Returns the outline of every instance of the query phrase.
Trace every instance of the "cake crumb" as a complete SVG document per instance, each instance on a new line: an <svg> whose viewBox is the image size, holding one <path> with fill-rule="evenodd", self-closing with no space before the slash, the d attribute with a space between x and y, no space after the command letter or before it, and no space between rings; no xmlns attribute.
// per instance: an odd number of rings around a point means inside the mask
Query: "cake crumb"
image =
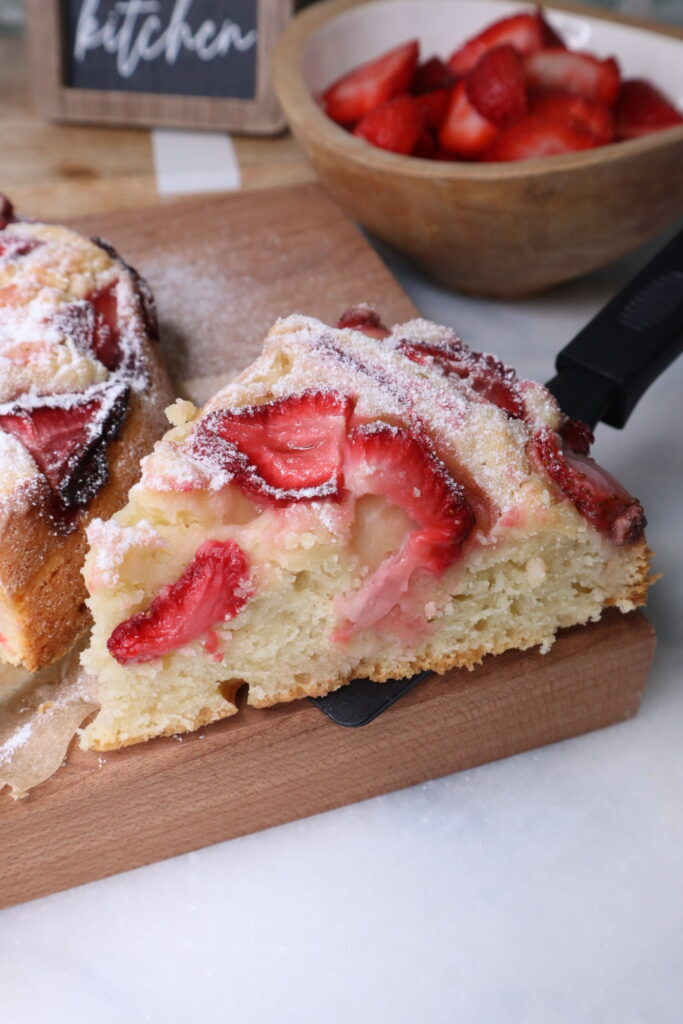
<svg viewBox="0 0 683 1024"><path fill-rule="evenodd" d="M198 411L196 406L190 401L178 398L176 401L165 409L165 413L168 420L174 427L180 427L194 419Z"/></svg>

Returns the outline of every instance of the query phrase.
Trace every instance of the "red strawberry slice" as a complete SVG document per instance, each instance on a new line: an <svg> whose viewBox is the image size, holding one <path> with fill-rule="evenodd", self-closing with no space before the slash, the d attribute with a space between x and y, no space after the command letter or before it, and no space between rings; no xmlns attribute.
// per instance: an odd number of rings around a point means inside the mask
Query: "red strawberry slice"
<svg viewBox="0 0 683 1024"><path fill-rule="evenodd" d="M615 134L614 119L610 110L602 104L564 93L542 92L531 94L529 101L529 113L558 120L564 120L580 130L590 132L602 145L614 141Z"/></svg>
<svg viewBox="0 0 683 1024"><path fill-rule="evenodd" d="M332 84L323 95L322 101L324 110L333 120L345 126L352 126L373 109L395 96L409 89L416 71L419 53L419 43L415 39L391 50L379 57L354 69Z"/></svg>
<svg viewBox="0 0 683 1024"><path fill-rule="evenodd" d="M527 103L525 73L521 56L511 44L505 44L487 51L467 75L466 84L468 98L482 116L496 125L503 128L522 118L526 112Z"/></svg>
<svg viewBox="0 0 683 1024"><path fill-rule="evenodd" d="M149 337L154 340L159 340L159 331L155 299L147 281L134 267L126 263L110 243L98 236L91 236L91 241L106 252L110 257L124 269L129 272L133 280L137 294L142 306L142 312L146 330Z"/></svg>
<svg viewBox="0 0 683 1024"><path fill-rule="evenodd" d="M564 443L571 449L578 454L589 455L590 448L594 441L594 434L588 425L582 421L567 417L560 428L559 433Z"/></svg>
<svg viewBox="0 0 683 1024"><path fill-rule="evenodd" d="M502 409L512 417L523 419L526 414L524 402L519 391L515 371L496 359L492 355L473 351L459 341L452 341L441 346L424 343L401 341L398 347L403 354L412 361L422 365L438 365L446 376L454 375L466 381L481 397Z"/></svg>
<svg viewBox="0 0 683 1024"><path fill-rule="evenodd" d="M537 89L561 91L612 107L617 97L620 86L620 77L619 66L614 58L600 59L590 54L565 49L561 47L551 47L528 55L525 59L525 67L527 82L530 88Z"/></svg>
<svg viewBox="0 0 683 1024"><path fill-rule="evenodd" d="M608 473L588 456L572 450L549 427L541 427L529 443L528 452L533 461L549 476L564 496L570 500L584 517L618 546L635 543L643 535L646 519L640 502L634 498Z"/></svg>
<svg viewBox="0 0 683 1024"><path fill-rule="evenodd" d="M437 57L433 57L418 66L412 85L412 91L415 96L443 89L450 89L455 83L455 77L446 63Z"/></svg>
<svg viewBox="0 0 683 1024"><path fill-rule="evenodd" d="M542 8L538 7L536 11L536 15L540 27L542 39L542 44L543 48L558 47L566 48L566 43L562 37L550 24L546 19Z"/></svg>
<svg viewBox="0 0 683 1024"><path fill-rule="evenodd" d="M0 193L0 229L2 229L15 220L15 215L13 205L10 201L4 194Z"/></svg>
<svg viewBox="0 0 683 1024"><path fill-rule="evenodd" d="M332 391L307 390L302 393L255 406L249 406L235 410L214 410L201 421L193 442L193 453L216 472L227 471L234 474L235 481L248 495L280 505L329 497L339 499L343 483L343 445L354 402L351 398Z"/></svg>
<svg viewBox="0 0 683 1024"><path fill-rule="evenodd" d="M92 339L92 351L108 370L113 371L120 366L122 355L120 345L120 334L118 320L117 291L118 280L89 295L88 299L94 308L96 313L95 327Z"/></svg>
<svg viewBox="0 0 683 1024"><path fill-rule="evenodd" d="M469 40L449 57L448 65L453 74L460 76L467 74L487 51L503 44L510 44L521 54L527 54L540 49L546 44L548 26L537 13L523 13L510 16L495 22Z"/></svg>
<svg viewBox="0 0 683 1024"><path fill-rule="evenodd" d="M57 404L54 398L39 400L32 407L24 408L18 405L0 416L0 428L16 437L30 453L51 488L59 512L66 512L85 507L108 479L106 448L119 434L128 407L129 387L116 385L102 389L93 397L72 396L72 405Z"/></svg>
<svg viewBox="0 0 683 1024"><path fill-rule="evenodd" d="M0 240L0 258L12 259L27 255L43 244L41 240L24 238L8 235L4 235ZM0 220L0 229L6 225Z"/></svg>
<svg viewBox="0 0 683 1024"><path fill-rule="evenodd" d="M394 609L408 589L412 575L416 570L438 576L458 558L465 542L475 524L475 516L461 486L456 482L436 455L409 431L381 422L375 422L354 429L348 438L345 471L348 489L358 499L370 494L382 497L403 509L416 528L408 531L399 549L384 559L358 589L338 601L341 623L335 635L336 641L346 641L357 629L365 629L381 621Z"/></svg>
<svg viewBox="0 0 683 1024"><path fill-rule="evenodd" d="M431 132L424 128L412 152L413 156L423 159L433 159L437 149L436 142Z"/></svg>
<svg viewBox="0 0 683 1024"><path fill-rule="evenodd" d="M235 541L206 540L199 548L193 560L175 583L163 587L146 611L139 612L117 626L106 643L109 651L121 665L146 662L169 653L198 638L218 623L231 620L239 613L249 600L252 591L246 556Z"/></svg>
<svg viewBox="0 0 683 1024"><path fill-rule="evenodd" d="M599 141L593 134L570 123L564 119L550 116L529 115L499 134L482 156L488 162L524 160L590 149L598 145Z"/></svg>
<svg viewBox="0 0 683 1024"><path fill-rule="evenodd" d="M382 322L378 312L365 305L359 305L346 310L339 319L336 325L339 329L349 328L357 330L380 340L388 336L390 332Z"/></svg>
<svg viewBox="0 0 683 1024"><path fill-rule="evenodd" d="M411 153L421 134L423 127L423 119L417 101L408 95L402 95L389 100L366 114L355 127L353 134L380 148L396 153L406 155Z"/></svg>
<svg viewBox="0 0 683 1024"><path fill-rule="evenodd" d="M416 97L416 102L420 111L424 127L430 132L437 133L444 119L449 105L450 90L443 88Z"/></svg>
<svg viewBox="0 0 683 1024"><path fill-rule="evenodd" d="M419 528L410 535L410 546L421 551L420 565L428 572L439 573L457 558L467 537L474 525L474 516L462 487L454 480L441 460L415 436L406 430L379 421L355 428L348 437L345 468L347 487L357 497L369 494L383 496L404 509Z"/></svg>
<svg viewBox="0 0 683 1024"><path fill-rule="evenodd" d="M635 138L673 126L683 124L683 116L666 96L646 79L630 79L623 82L614 109L617 138L622 140Z"/></svg>
<svg viewBox="0 0 683 1024"><path fill-rule="evenodd" d="M452 90L447 113L439 131L438 140L441 147L462 158L473 159L477 157L491 144L498 134L497 126L482 116L469 100L465 82L461 81Z"/></svg>

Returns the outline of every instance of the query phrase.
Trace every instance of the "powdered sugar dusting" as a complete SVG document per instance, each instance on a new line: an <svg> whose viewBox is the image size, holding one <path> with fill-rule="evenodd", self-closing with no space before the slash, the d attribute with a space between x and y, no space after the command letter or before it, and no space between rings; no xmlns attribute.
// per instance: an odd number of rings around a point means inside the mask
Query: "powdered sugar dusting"
<svg viewBox="0 0 683 1024"><path fill-rule="evenodd" d="M93 400L98 403L83 443L88 444L100 437L125 389L141 392L149 385L143 350L147 340L145 328L146 312L137 276L107 247L88 240L60 226L14 220L0 227L0 414L10 417L0 429L0 496L7 502L18 486L44 469L25 452L25 458L16 459L16 445L24 442L31 429L31 414L42 408L73 410ZM110 289L112 298L106 312L98 311L90 300ZM96 480L75 490L91 496L106 481L106 471ZM120 357L116 366L100 357L105 344ZM17 417L24 420L24 428L13 427ZM14 444L5 441L9 431L14 433ZM40 444L40 436L34 430L35 444ZM99 471L91 459L90 468Z"/></svg>
<svg viewBox="0 0 683 1024"><path fill-rule="evenodd" d="M0 430L0 473L0 500L14 493L20 486L38 477L38 469L32 457L23 445L10 434Z"/></svg>
<svg viewBox="0 0 683 1024"><path fill-rule="evenodd" d="M204 428L220 410L237 415L262 404L305 394L314 383L321 394L351 397L354 404L353 424L368 424L364 429L378 431L406 427L437 455L447 475L463 486L476 513L480 530L488 531L505 511L524 500L522 489L529 486L529 465L525 449L533 425L538 421L556 425L561 415L554 400L542 386L516 380L515 374L492 357L470 352L451 330L420 318L394 327L389 338L379 339L350 328L334 329L312 318L295 315L277 322L267 336L261 356L212 398L179 440L172 437L159 443L145 463L142 485L158 490L220 490L235 482L235 473L245 481L251 469L244 453ZM330 498L339 499L334 479L313 489L300 488L292 494L260 487L264 497L282 503L292 500L315 501L322 511ZM488 371L494 383L513 387L511 409L503 408L481 391L480 376ZM429 355L416 362L409 347L430 346L457 360L457 373ZM201 447L194 443L199 431L202 435ZM503 400L507 403L511 395L504 391Z"/></svg>

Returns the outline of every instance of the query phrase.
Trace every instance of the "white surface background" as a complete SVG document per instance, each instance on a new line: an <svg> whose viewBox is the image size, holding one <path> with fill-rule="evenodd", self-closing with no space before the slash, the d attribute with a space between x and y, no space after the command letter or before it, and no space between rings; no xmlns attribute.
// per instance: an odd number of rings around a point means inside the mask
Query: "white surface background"
<svg viewBox="0 0 683 1024"><path fill-rule="evenodd" d="M0 913L0 1019L3 1024L133 1024L137 1022L323 1022L566 1024L679 1024L683 1019L683 643L683 556L681 552L683 359L644 398L623 434L602 426L597 434L596 455L643 500L651 523L649 537L665 577L655 588L648 614L658 629L660 650L637 719L607 730L85 886ZM455 326L471 345L493 350L527 376L549 379L555 354L644 259L641 255L533 301L494 305L451 295L425 283L393 256L392 267L425 315Z"/></svg>

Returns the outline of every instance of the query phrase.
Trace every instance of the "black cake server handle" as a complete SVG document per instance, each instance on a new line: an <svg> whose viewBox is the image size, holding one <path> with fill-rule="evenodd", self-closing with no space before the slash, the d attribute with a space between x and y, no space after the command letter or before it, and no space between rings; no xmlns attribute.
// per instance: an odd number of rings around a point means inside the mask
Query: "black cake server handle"
<svg viewBox="0 0 683 1024"><path fill-rule="evenodd" d="M601 421L618 428L624 426L638 401L649 386L683 350L683 233L682 229L580 332L556 357L557 374L547 385L566 414L593 427ZM410 678L379 683L360 678L323 697L310 699L336 724L351 727L366 725L432 673L424 672Z"/></svg>

